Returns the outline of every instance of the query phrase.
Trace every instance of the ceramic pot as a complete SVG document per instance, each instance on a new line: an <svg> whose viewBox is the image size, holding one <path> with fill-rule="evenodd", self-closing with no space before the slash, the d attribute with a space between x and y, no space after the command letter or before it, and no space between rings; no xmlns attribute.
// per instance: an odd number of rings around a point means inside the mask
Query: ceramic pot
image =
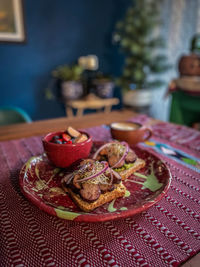
<svg viewBox="0 0 200 267"><path fill-rule="evenodd" d="M132 90L128 91L123 94L123 103L128 106L135 107L139 108L146 107L150 106L152 101L152 91L148 89L140 89L138 90Z"/></svg>
<svg viewBox="0 0 200 267"><path fill-rule="evenodd" d="M100 97L103 98L112 98L114 93L114 83L112 81L102 80L94 80L93 83L95 90L95 94Z"/></svg>
<svg viewBox="0 0 200 267"><path fill-rule="evenodd" d="M80 98L83 94L83 87L81 83L77 81L66 81L61 83L61 95L63 99L68 101L71 100L75 100Z"/></svg>

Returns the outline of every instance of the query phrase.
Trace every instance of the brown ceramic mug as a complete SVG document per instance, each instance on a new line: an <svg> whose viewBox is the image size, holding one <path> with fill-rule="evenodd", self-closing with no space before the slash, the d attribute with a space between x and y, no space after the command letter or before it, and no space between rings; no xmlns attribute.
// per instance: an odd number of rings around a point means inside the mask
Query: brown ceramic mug
<svg viewBox="0 0 200 267"><path fill-rule="evenodd" d="M140 142L143 142L149 139L152 135L152 130L146 126L143 125L138 123L132 122L115 122L110 125L110 129L113 140L114 139L121 141L125 141L129 144L134 145Z"/></svg>

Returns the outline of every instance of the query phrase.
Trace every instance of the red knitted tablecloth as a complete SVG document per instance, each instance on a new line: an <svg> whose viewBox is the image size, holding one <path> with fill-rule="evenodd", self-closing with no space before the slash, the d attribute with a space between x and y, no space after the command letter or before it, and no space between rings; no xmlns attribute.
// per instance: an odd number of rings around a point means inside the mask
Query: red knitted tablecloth
<svg viewBox="0 0 200 267"><path fill-rule="evenodd" d="M18 177L21 167L31 156L41 154L43 150L40 136L23 139L3 142L0 143L0 168L1 172L0 179L0 266L60 266L163 266L177 266L195 254L200 250L200 216L199 212L200 208L200 132L188 128L167 123L160 123L153 126L154 136L146 143L139 146L155 153L166 162L171 171L173 179L171 186L166 196L158 203L145 212L134 217L101 223L81 223L63 220L45 213L32 204L22 195L18 183ZM94 139L106 141L111 139L108 127L104 125L87 129ZM149 118L142 115L132 120L148 124Z"/></svg>

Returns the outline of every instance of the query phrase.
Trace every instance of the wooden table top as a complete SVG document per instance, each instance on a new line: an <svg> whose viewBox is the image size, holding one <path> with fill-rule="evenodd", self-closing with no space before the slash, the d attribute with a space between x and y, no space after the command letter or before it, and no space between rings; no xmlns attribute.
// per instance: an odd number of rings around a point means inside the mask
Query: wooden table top
<svg viewBox="0 0 200 267"><path fill-rule="evenodd" d="M105 115L104 113L95 113L83 116L84 117L77 117L69 118L65 117L45 120L37 121L30 123L24 123L16 124L5 126L0 126L0 141L16 139L33 136L42 135L48 133L48 132L64 130L70 125L76 128L84 128L96 126L103 124L109 124L113 122L119 121L123 121L127 120L132 117L139 115L129 110L122 110L120 111L113 111L110 113ZM188 261L181 266L188 267L198 267L200 260L200 253ZM152 119L151 124L155 123L159 120Z"/></svg>
<svg viewBox="0 0 200 267"><path fill-rule="evenodd" d="M66 130L68 125L70 125L76 128L86 128L96 126L103 124L109 124L113 122L120 121L124 121L128 119L137 115L138 114L128 110L124 110L120 111L114 111L108 114L102 113L94 113L86 115L82 117L75 117L69 118L65 117L45 120L37 121L30 123L26 123L14 124L6 126L0 126L0 141L16 139L33 136L42 135L50 132Z"/></svg>

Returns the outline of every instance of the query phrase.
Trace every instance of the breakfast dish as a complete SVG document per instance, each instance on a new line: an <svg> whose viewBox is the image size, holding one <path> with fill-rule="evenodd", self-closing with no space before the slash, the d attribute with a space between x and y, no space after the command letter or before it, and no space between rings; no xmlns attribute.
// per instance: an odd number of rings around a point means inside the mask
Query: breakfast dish
<svg viewBox="0 0 200 267"><path fill-rule="evenodd" d="M65 132L57 133L59 134L54 135L50 141L53 143L58 144L74 144L83 142L87 140L88 138L86 134L83 134L72 127L70 125Z"/></svg>
<svg viewBox="0 0 200 267"><path fill-rule="evenodd" d="M107 161L110 167L121 176L122 180L123 180L127 179L130 175L139 170L145 166L145 162L144 160L139 158L136 154L129 146L126 142L110 142L103 145L97 150L93 156L93 159L96 159L100 161Z"/></svg>
<svg viewBox="0 0 200 267"><path fill-rule="evenodd" d="M171 175L169 169L163 161L152 153L135 146L134 151L138 157L146 162L146 165L141 169L133 174L127 179L123 181L123 184L126 189L124 195L124 189L122 189L123 193L122 197L116 197L112 200L110 199L104 204L102 204L89 212L83 211L62 188L64 177L72 172L71 170L67 169L59 168L50 163L46 155L44 154L30 158L21 169L19 177L19 182L21 190L26 197L30 201L39 208L47 213L63 219L85 222L97 222L129 217L139 213L147 209L162 199L168 190L171 182ZM94 142L94 146L96 149L104 143ZM113 194L114 190L110 192Z"/></svg>
<svg viewBox="0 0 200 267"><path fill-rule="evenodd" d="M77 169L73 172L67 175L63 178L61 183L63 188L65 192L67 192L79 207L82 211L89 212L100 206L113 200L117 198L125 196L126 189L124 185L122 184L120 175L109 167L107 162L100 162L96 160L86 159L81 161Z"/></svg>
<svg viewBox="0 0 200 267"><path fill-rule="evenodd" d="M84 159L89 157L92 146L93 143L92 138L88 133L82 131L78 131L71 127L68 127L67 131L60 131L48 133L46 136L44 136L42 140L44 152L45 152L50 162L56 167L66 168L70 166L74 163L79 160Z"/></svg>

